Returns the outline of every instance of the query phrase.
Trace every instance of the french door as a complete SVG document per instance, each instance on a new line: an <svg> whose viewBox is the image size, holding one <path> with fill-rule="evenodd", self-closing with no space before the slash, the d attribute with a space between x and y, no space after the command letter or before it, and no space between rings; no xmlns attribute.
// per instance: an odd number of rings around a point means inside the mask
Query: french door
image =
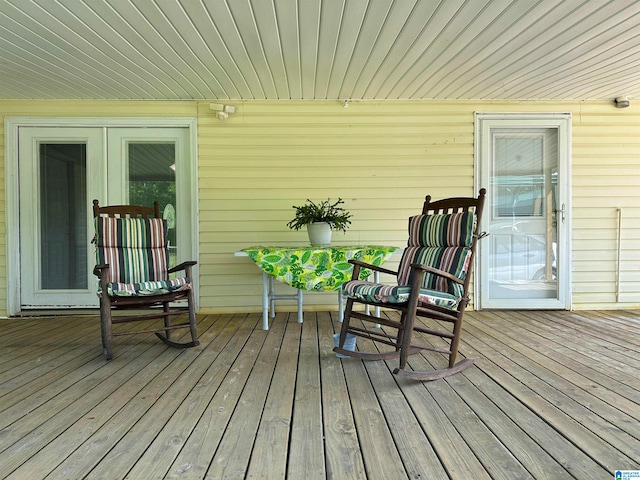
<svg viewBox="0 0 640 480"><path fill-rule="evenodd" d="M91 243L94 232L91 205L94 198L101 204L133 204L150 205L157 199L168 225L171 263L194 258L192 234L192 209L189 128L150 127L142 128L109 126L74 127L18 126L19 209L19 308L71 308L96 307L98 303L96 292L97 281L92 272L95 261L95 253Z"/></svg>
<svg viewBox="0 0 640 480"><path fill-rule="evenodd" d="M570 116L564 115L476 114L477 150L480 186L485 187L487 192L482 229L490 234L479 243L479 280L476 284L477 307L482 308L570 309L570 247L569 188Z"/></svg>

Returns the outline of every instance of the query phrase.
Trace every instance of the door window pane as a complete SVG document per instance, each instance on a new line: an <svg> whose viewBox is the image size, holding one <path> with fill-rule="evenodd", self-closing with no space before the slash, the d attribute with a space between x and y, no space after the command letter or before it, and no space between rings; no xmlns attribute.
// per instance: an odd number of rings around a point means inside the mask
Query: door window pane
<svg viewBox="0 0 640 480"><path fill-rule="evenodd" d="M555 212L556 208L558 152L557 133L554 129L517 129L500 131L495 129L493 139L493 164L489 247L489 299L534 299L557 298L558 290L556 271L557 240Z"/></svg>
<svg viewBox="0 0 640 480"><path fill-rule="evenodd" d="M45 290L72 289L86 289L88 272L87 257L87 237L86 210L88 205L86 191L86 144L41 143L40 148L39 167L40 187L41 288Z"/></svg>
<svg viewBox="0 0 640 480"><path fill-rule="evenodd" d="M176 156L174 143L156 143L152 142L138 143L129 142L128 147L128 156L129 200L130 204L150 206L157 200L163 217L167 220L170 255L170 266L176 265L177 251L176 228L176 208L175 160Z"/></svg>
<svg viewBox="0 0 640 480"><path fill-rule="evenodd" d="M542 216L544 187L543 156L543 144L541 138L529 138L506 137L496 138L495 173L495 185L497 202L494 207L496 217L537 216Z"/></svg>

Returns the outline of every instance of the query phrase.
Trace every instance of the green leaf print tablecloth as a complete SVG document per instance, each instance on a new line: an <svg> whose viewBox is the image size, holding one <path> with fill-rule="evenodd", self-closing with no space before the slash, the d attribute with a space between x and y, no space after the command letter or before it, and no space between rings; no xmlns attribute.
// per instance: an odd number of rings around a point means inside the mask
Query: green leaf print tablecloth
<svg viewBox="0 0 640 480"><path fill-rule="evenodd" d="M269 246L253 246L242 250L266 273L280 281L298 289L310 291L334 291L339 290L340 286L351 278L352 272L352 265L347 262L351 259L357 259L378 266L388 260L399 247L371 245L372 246L334 246L324 247L302 246L289 247ZM371 273L364 268L360 275L361 279L367 278Z"/></svg>

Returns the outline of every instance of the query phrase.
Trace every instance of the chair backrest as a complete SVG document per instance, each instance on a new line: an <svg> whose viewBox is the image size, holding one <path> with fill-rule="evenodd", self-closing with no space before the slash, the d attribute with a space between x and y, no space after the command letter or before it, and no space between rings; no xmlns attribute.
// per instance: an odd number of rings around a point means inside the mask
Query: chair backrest
<svg viewBox="0 0 640 480"><path fill-rule="evenodd" d="M168 239L166 221L161 218L158 205L154 201L154 207L127 206L123 205L115 206L100 207L95 199L93 205L95 225L96 258L97 264L109 264L109 282L128 283L139 283L153 281L164 281L168 279L168 266L169 262Z"/></svg>
<svg viewBox="0 0 640 480"><path fill-rule="evenodd" d="M481 216L484 200L485 190L481 189L478 198L453 198L430 202L430 195L426 197L422 214L409 218L409 238L399 266L398 285L409 285L411 281L411 263L417 263L434 267L447 272L465 282L461 285L440 276L426 273L422 287L449 293L457 297L463 297L468 287L469 279L468 277L477 239L477 231Z"/></svg>
<svg viewBox="0 0 640 480"><path fill-rule="evenodd" d="M156 218L162 218L160 211L159 203L155 200L152 207L132 205L122 205L100 206L98 199L93 199L93 214L94 218L101 216L106 216L116 218L136 217L147 218L153 217Z"/></svg>
<svg viewBox="0 0 640 480"><path fill-rule="evenodd" d="M431 195L426 195L422 213L425 214L440 214L473 211L477 216L481 216L483 207L486 191L484 188L479 191L479 195L477 198L473 197L455 197L447 198L431 202Z"/></svg>

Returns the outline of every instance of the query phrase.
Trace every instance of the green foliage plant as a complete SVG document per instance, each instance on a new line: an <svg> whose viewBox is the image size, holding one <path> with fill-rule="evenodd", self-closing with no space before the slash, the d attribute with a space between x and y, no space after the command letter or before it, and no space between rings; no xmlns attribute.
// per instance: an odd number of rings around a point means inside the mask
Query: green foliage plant
<svg viewBox="0 0 640 480"><path fill-rule="evenodd" d="M286 224L290 229L299 230L310 223L325 222L329 224L332 230L339 230L345 232L347 228L351 223L350 218L352 215L341 206L344 202L341 197L338 200L332 203L330 199L324 200L319 203L315 203L308 198L306 203L300 206L293 206L296 212L294 218Z"/></svg>

